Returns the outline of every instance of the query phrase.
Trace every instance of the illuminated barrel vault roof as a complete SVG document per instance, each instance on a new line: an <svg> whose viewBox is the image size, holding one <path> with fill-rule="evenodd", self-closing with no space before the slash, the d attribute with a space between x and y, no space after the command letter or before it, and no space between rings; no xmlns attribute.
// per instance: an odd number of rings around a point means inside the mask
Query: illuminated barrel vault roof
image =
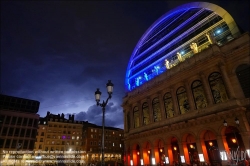
<svg viewBox="0 0 250 166"><path fill-rule="evenodd" d="M209 47L210 44L222 45L235 38L240 34L239 30L234 20L229 13L217 5L205 2L194 2L192 3L184 4L166 13L160 18L146 31L137 44L130 58L127 69L125 80L126 88L130 91L168 70L194 55Z"/></svg>

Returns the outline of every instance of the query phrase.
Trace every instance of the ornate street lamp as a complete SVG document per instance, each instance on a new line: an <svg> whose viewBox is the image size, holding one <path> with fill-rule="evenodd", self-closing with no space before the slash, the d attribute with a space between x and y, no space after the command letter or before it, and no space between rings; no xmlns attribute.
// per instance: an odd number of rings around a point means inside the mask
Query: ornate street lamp
<svg viewBox="0 0 250 166"><path fill-rule="evenodd" d="M103 113L102 126L102 151L101 149L102 153L102 166L106 165L104 163L104 134L105 118L105 108L107 104L109 99L111 99L112 95L113 89L114 84L110 82L112 81L110 80L108 80L108 83L106 85L108 95L109 95L107 99L106 100L105 102L104 99L102 103L100 103L100 99L101 93L99 90L99 88L97 88L97 91L95 93L95 97L97 105L97 106L101 106L102 108Z"/></svg>

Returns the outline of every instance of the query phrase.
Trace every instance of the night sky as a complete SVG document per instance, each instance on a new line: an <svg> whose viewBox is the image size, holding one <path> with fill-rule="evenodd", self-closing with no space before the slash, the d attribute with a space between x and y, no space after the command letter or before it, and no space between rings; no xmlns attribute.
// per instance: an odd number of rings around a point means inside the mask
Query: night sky
<svg viewBox="0 0 250 166"><path fill-rule="evenodd" d="M102 109L96 105L94 93L98 87L102 93L101 101L107 99L106 84L109 79L114 83L114 89L113 96L106 108L106 126L123 128L123 118L122 99L125 95L125 87L124 82L128 62L135 46L147 29L160 17L170 10L189 1L180 1L77 1L1 1L1 83L0 90L2 94L40 101L39 115L43 118L49 110L52 114L75 114L75 119L86 121L100 125L102 124ZM228 11L244 31L249 31L249 2L245 0L226 1L208 1L218 5Z"/></svg>

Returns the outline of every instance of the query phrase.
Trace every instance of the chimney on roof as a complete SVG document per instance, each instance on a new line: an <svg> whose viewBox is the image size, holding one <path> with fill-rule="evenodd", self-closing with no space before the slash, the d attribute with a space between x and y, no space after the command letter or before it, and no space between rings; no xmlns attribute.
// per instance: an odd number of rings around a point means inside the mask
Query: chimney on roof
<svg viewBox="0 0 250 166"><path fill-rule="evenodd" d="M47 110L47 116L51 115L50 114L49 110L48 112Z"/></svg>
<svg viewBox="0 0 250 166"><path fill-rule="evenodd" d="M62 112L61 116L64 120L64 114Z"/></svg>
<svg viewBox="0 0 250 166"><path fill-rule="evenodd" d="M68 120L71 120L71 116L70 114Z"/></svg>
<svg viewBox="0 0 250 166"><path fill-rule="evenodd" d="M74 115L72 115L72 121L74 121Z"/></svg>

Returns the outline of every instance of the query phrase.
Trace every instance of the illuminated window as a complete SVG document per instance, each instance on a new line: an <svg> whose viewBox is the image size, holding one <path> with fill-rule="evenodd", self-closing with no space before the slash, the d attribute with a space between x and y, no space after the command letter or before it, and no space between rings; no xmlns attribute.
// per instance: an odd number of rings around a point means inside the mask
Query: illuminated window
<svg viewBox="0 0 250 166"><path fill-rule="evenodd" d="M199 109L207 107L207 102L203 87L201 81L197 80L193 82L192 85L192 91L194 98L195 104L197 109Z"/></svg>
<svg viewBox="0 0 250 166"><path fill-rule="evenodd" d="M160 121L161 119L161 113L160 109L159 100L158 98L154 98L152 103L153 113L154 118L154 122Z"/></svg>
<svg viewBox="0 0 250 166"><path fill-rule="evenodd" d="M44 123L45 124L46 124L45 120Z"/></svg>
<svg viewBox="0 0 250 166"><path fill-rule="evenodd" d="M79 140L79 136L77 136L76 139Z"/></svg>
<svg viewBox="0 0 250 166"><path fill-rule="evenodd" d="M188 112L190 108L188 100L186 91L184 87L179 87L181 88L178 88L177 92L177 96L179 107L180 113L183 114L187 112L187 110Z"/></svg>
<svg viewBox="0 0 250 166"><path fill-rule="evenodd" d="M149 111L148 103L146 101L145 104L144 102L142 106L143 120L143 124L145 125L149 124L150 120Z"/></svg>
<svg viewBox="0 0 250 166"><path fill-rule="evenodd" d="M72 136L72 139L75 139L75 136Z"/></svg>
<svg viewBox="0 0 250 166"><path fill-rule="evenodd" d="M168 92L164 95L164 99L162 100L164 100L164 104L165 110L166 118L169 118L174 116L174 112L172 98L171 94Z"/></svg>
<svg viewBox="0 0 250 166"><path fill-rule="evenodd" d="M114 146L115 146L114 142L113 145Z"/></svg>
<svg viewBox="0 0 250 166"><path fill-rule="evenodd" d="M216 103L220 103L228 100L228 96L222 79L221 74L217 72L212 73L209 77L209 82L211 90L213 95L214 101Z"/></svg>
<svg viewBox="0 0 250 166"><path fill-rule="evenodd" d="M91 132L93 132L93 129L91 129Z"/></svg>

